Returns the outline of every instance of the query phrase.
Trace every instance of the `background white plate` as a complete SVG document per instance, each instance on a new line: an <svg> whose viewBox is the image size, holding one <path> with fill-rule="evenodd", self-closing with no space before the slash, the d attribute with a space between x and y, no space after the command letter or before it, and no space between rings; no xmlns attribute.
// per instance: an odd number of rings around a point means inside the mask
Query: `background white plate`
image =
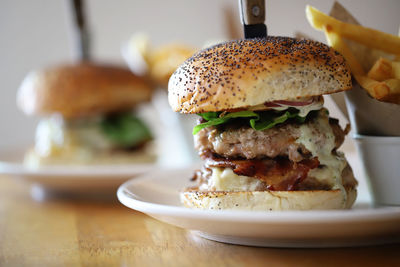
<svg viewBox="0 0 400 267"><path fill-rule="evenodd" d="M48 193L69 193L86 194L90 192L94 195L101 195L105 193L111 193L115 198L115 192L120 185L127 180L139 174L152 170L161 166L175 167L175 168L187 166L193 162L197 157L193 148L193 138L185 136L182 131L176 131L183 127L180 122L180 117L172 111L168 104L166 93L165 91L157 90L154 95L152 104L140 105L136 110L138 116L147 122L155 138L154 144L157 157L157 162L150 164L136 164L92 165L80 166L74 165L52 166L45 166L38 169L27 168L22 163L27 148L17 148L7 151L3 151L0 147L0 174L4 174L21 177L25 181L31 182L38 185ZM194 122L188 118L184 126L190 128L187 132L191 136L191 128Z"/></svg>
<svg viewBox="0 0 400 267"><path fill-rule="evenodd" d="M190 230L203 237L213 240L236 244L260 246L287 247L328 247L366 245L400 241L400 207L386 207L374 208L367 202L358 201L352 210L324 211L257 212L241 211L211 211L193 210L182 207L179 201L179 190L190 184L189 179L193 173L193 168L181 170L161 170L146 174L124 183L118 190L117 194L120 201L126 206L145 213L161 221Z"/></svg>
<svg viewBox="0 0 400 267"><path fill-rule="evenodd" d="M22 161L24 153L19 151L12 153L4 153L4 155L0 155L0 174L4 174L20 178L32 183L38 185L47 190L52 191L84 193L89 191L106 192L114 191L124 182L130 178L142 173L147 172L155 168L156 164L141 164L119 165L90 165L76 166L72 165L46 166L38 168L30 168L23 165Z"/></svg>

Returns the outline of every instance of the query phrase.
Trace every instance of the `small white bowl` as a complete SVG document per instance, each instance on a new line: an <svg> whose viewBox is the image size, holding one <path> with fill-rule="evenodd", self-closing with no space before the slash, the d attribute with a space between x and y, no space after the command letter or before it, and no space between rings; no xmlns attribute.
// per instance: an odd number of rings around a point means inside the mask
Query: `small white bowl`
<svg viewBox="0 0 400 267"><path fill-rule="evenodd" d="M400 137L368 136L355 134L354 137L364 170L374 202L378 205L400 205Z"/></svg>

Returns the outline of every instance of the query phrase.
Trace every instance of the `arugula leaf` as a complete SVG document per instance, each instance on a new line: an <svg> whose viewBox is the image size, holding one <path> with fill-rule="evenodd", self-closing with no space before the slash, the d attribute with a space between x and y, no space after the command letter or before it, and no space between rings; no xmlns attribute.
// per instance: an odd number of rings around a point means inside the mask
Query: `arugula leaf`
<svg viewBox="0 0 400 267"><path fill-rule="evenodd" d="M273 127L278 124L280 124L291 118L300 118L302 119L304 123L305 117L299 117L298 112L294 113L289 112L291 111L286 111L285 113L277 117L274 117L270 114L266 113L261 116L259 120L250 119L250 123L251 127L256 130L264 130L269 129Z"/></svg>
<svg viewBox="0 0 400 267"><path fill-rule="evenodd" d="M198 114L207 121L203 123L196 125L193 130L193 135L197 134L201 129L211 126L219 125L227 122L232 119L239 118L249 118L249 123L252 128L256 130L264 130L269 129L275 126L284 122L289 119L296 119L299 123L303 123L307 117L302 117L298 115L299 111L295 109L288 109L283 112L285 113L273 111L262 111L258 112L252 111L242 111L230 113L221 116L221 113L213 112Z"/></svg>
<svg viewBox="0 0 400 267"><path fill-rule="evenodd" d="M307 117L307 115L303 117L298 115L299 116L294 117L297 121L299 123L304 123ZM311 111L310 113L312 113Z"/></svg>
<svg viewBox="0 0 400 267"><path fill-rule="evenodd" d="M248 117L258 117L259 115L253 111L238 111L240 112L229 113L223 117L233 118Z"/></svg>
<svg viewBox="0 0 400 267"><path fill-rule="evenodd" d="M260 116L259 115L252 111L241 111L237 112L229 113L221 117L219 117L220 113L214 112L203 113L199 114L203 119L207 120L207 122L196 125L193 129L192 135L193 134L194 135L198 133L201 129L211 126L214 126L219 125L225 123L231 119L236 118L256 117Z"/></svg>
<svg viewBox="0 0 400 267"><path fill-rule="evenodd" d="M200 116L204 119L208 121L212 119L214 119L218 118L219 114L218 112L208 112L206 113L200 113L199 116Z"/></svg>
<svg viewBox="0 0 400 267"><path fill-rule="evenodd" d="M107 138L112 142L123 147L133 147L139 145L145 141L150 140L152 137L150 130L148 128L141 120L130 113L122 113L109 116L103 119L100 124L102 131Z"/></svg>

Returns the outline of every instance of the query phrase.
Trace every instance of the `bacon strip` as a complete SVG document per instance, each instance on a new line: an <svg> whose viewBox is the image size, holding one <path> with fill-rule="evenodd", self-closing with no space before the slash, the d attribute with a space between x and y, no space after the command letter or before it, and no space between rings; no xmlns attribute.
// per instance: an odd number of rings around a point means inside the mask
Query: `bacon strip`
<svg viewBox="0 0 400 267"><path fill-rule="evenodd" d="M231 168L238 175L240 175L257 178L266 184L267 189L273 191L289 191L296 190L298 184L306 178L310 170L319 166L319 162L317 158L305 159L297 163L285 158L281 158L262 160L232 160L224 158L218 158L213 155L208 155L205 163L207 167L216 167Z"/></svg>

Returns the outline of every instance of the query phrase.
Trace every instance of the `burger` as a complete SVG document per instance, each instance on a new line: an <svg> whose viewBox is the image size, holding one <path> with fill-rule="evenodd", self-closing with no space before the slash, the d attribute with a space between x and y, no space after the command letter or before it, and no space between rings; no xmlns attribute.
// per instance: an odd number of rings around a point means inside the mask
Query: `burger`
<svg viewBox="0 0 400 267"><path fill-rule="evenodd" d="M269 37L261 39L249 39L226 42L201 51L186 61L174 72L169 81L169 102L173 110L178 112L199 115L198 123L193 130L195 146L204 162L203 167L194 173L193 179L198 184L181 192L181 201L186 207L213 210L233 209L250 210L291 210L342 209L351 208L356 198L357 182L350 167L343 154L337 150L343 142L348 129L343 130L336 119L330 118L328 110L323 107L323 95L350 89L352 85L350 71L343 57L333 49L319 42L282 37Z"/></svg>
<svg viewBox="0 0 400 267"><path fill-rule="evenodd" d="M134 110L137 105L150 100L152 88L147 81L120 67L90 63L81 63L55 66L50 68L29 73L22 83L17 94L17 106L28 115L37 115L42 116L36 129L35 146L27 152L24 163L30 166L76 164L96 164L146 162L154 161L155 157L151 150L149 143L152 139L152 135L147 125L135 115Z"/></svg>

